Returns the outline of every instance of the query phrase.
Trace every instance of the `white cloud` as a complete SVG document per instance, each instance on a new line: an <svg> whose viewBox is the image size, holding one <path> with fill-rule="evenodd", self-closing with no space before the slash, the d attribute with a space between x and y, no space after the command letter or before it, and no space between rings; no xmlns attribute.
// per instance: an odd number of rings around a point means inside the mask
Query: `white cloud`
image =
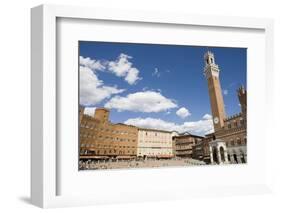
<svg viewBox="0 0 281 213"><path fill-rule="evenodd" d="M116 96L109 100L105 105L105 107L110 108L114 108L120 111L125 111L125 110L129 111L140 112L158 112L165 111L172 108L176 108L177 106L178 105L171 100L165 97L158 92L152 91L141 91L143 92L138 92L130 94L129 94L125 97Z"/></svg>
<svg viewBox="0 0 281 213"><path fill-rule="evenodd" d="M155 68L153 74L152 72L152 76L155 76L159 78L161 75L158 69L159 68Z"/></svg>
<svg viewBox="0 0 281 213"><path fill-rule="evenodd" d="M132 57L125 54L121 53L115 61L104 60L102 61L89 58L89 57L85 58L82 56L80 56L79 62L81 66L90 68L91 70L98 71L108 71L112 73L118 77L122 77L127 82L131 85L136 83L137 81L141 79L139 76L139 71L137 68L133 67L133 64L128 60L133 58Z"/></svg>
<svg viewBox="0 0 281 213"><path fill-rule="evenodd" d="M228 95L228 90L226 88L224 91L223 89L223 94L226 95Z"/></svg>
<svg viewBox="0 0 281 213"><path fill-rule="evenodd" d="M156 129L169 131L173 131L174 130L179 132L180 133L189 132L193 134L199 135L203 135L208 134L214 131L213 124L212 120L200 120L192 122L185 122L182 124L177 124L172 122L168 122L161 119L157 119L148 117L147 118L143 118L137 117L139 118L134 118L126 120L124 123L129 125L133 125L138 127Z"/></svg>
<svg viewBox="0 0 281 213"><path fill-rule="evenodd" d="M151 89L148 87L144 87L143 86L142 91L153 91L161 93L162 91L162 90L158 88L159 89Z"/></svg>
<svg viewBox="0 0 281 213"><path fill-rule="evenodd" d="M85 107L84 112L84 114L91 115L89 116L94 116L96 108L97 107Z"/></svg>
<svg viewBox="0 0 281 213"><path fill-rule="evenodd" d="M125 78L125 82L126 80L130 85L135 84L136 81L142 79L138 76L139 72L136 68L131 68L128 72Z"/></svg>
<svg viewBox="0 0 281 213"><path fill-rule="evenodd" d="M176 113L179 117L183 119L191 115L191 114L188 109L184 108L186 107L181 107L180 109L176 111Z"/></svg>
<svg viewBox="0 0 281 213"><path fill-rule="evenodd" d="M79 64L82 66L90 68L92 70L103 70L105 69L105 65L103 65L101 61L92 59L88 58L90 57L85 58L82 56L80 56L79 59Z"/></svg>
<svg viewBox="0 0 281 213"><path fill-rule="evenodd" d="M139 71L137 68L133 67L133 64L128 60L131 59L132 59L132 57L125 54L121 53L116 61L108 61L107 65L108 65L107 69L114 74L119 77L124 77L125 81L126 81L131 85L136 83L136 81L142 79L137 75L139 75Z"/></svg>
<svg viewBox="0 0 281 213"><path fill-rule="evenodd" d="M116 87L106 86L104 85L103 81L99 80L95 72L94 68L91 69L90 66L86 65L88 66L80 66L80 104L85 105L94 105L99 103L105 99L111 97L111 95L120 93L124 91L123 89L119 89L115 86ZM94 64L92 67L95 66Z"/></svg>
<svg viewBox="0 0 281 213"><path fill-rule="evenodd" d="M212 116L209 114L205 114L203 117L204 120L212 120Z"/></svg>

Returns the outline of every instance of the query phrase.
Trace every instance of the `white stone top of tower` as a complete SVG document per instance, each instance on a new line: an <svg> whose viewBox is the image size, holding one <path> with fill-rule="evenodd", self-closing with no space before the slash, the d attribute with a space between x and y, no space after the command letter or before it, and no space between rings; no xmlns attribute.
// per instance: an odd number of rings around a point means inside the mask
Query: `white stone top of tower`
<svg viewBox="0 0 281 213"><path fill-rule="evenodd" d="M207 51L204 55L205 66L204 69L204 75L205 75L207 79L211 76L215 76L218 77L219 75L219 67L215 62L215 57L213 53L209 51Z"/></svg>
<svg viewBox="0 0 281 213"><path fill-rule="evenodd" d="M211 51L207 51L204 55L205 60L208 56L210 56L214 57L214 55Z"/></svg>

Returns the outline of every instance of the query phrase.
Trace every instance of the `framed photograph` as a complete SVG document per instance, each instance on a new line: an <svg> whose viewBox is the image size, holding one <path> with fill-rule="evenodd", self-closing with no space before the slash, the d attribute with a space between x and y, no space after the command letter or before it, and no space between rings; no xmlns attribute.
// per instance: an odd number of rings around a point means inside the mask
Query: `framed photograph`
<svg viewBox="0 0 281 213"><path fill-rule="evenodd" d="M94 8L42 5L31 10L32 72L32 130L31 195L32 203L41 207L49 207L87 205L105 203L138 202L149 200L164 200L203 196L239 195L271 192L271 176L270 151L274 128L270 127L273 111L274 100L271 92L273 88L273 22L269 19L205 16L182 14L155 13L144 11L128 11Z"/></svg>
<svg viewBox="0 0 281 213"><path fill-rule="evenodd" d="M247 106L246 73L247 49L235 47L207 47L199 46L147 44L83 41L79 41L79 125L79 170L88 170L132 168L142 168L172 166L214 165L243 164L247 162ZM227 115L226 111L231 112L232 116ZM220 69L225 71L220 76Z"/></svg>

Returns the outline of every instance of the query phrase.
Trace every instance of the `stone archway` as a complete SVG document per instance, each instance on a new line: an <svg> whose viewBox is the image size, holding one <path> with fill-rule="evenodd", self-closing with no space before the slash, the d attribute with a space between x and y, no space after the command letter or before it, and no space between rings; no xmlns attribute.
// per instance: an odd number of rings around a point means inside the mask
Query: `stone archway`
<svg viewBox="0 0 281 213"><path fill-rule="evenodd" d="M233 154L234 162L237 163L238 163L238 159L236 154Z"/></svg>
<svg viewBox="0 0 281 213"><path fill-rule="evenodd" d="M210 157L211 163L216 164L223 164L228 163L227 149L226 145L224 141L220 139L217 139L210 142Z"/></svg>
<svg viewBox="0 0 281 213"><path fill-rule="evenodd" d="M212 151L213 157L213 161L218 164L219 164L218 155L218 153L216 147L213 147Z"/></svg>
<svg viewBox="0 0 281 213"><path fill-rule="evenodd" d="M224 162L226 161L225 156L225 151L223 147L221 146L219 149L220 153L221 161Z"/></svg>
<svg viewBox="0 0 281 213"><path fill-rule="evenodd" d="M242 154L241 157L241 161L242 163L246 163L246 162L244 154Z"/></svg>

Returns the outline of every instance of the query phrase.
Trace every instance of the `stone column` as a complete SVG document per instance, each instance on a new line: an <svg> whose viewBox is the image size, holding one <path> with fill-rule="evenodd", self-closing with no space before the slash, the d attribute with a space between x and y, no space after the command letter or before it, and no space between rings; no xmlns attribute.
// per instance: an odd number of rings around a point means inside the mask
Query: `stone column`
<svg viewBox="0 0 281 213"><path fill-rule="evenodd" d="M236 156L238 157L237 158L238 164L241 164L242 162L241 157L243 156L240 154Z"/></svg>
<svg viewBox="0 0 281 213"><path fill-rule="evenodd" d="M234 163L235 161L234 162L234 157L232 153L230 156L230 163Z"/></svg>
<svg viewBox="0 0 281 213"><path fill-rule="evenodd" d="M209 146L210 156L210 160L212 165L214 162L212 150L212 146Z"/></svg>
<svg viewBox="0 0 281 213"><path fill-rule="evenodd" d="M224 149L225 163L228 163L228 154L226 148Z"/></svg>

